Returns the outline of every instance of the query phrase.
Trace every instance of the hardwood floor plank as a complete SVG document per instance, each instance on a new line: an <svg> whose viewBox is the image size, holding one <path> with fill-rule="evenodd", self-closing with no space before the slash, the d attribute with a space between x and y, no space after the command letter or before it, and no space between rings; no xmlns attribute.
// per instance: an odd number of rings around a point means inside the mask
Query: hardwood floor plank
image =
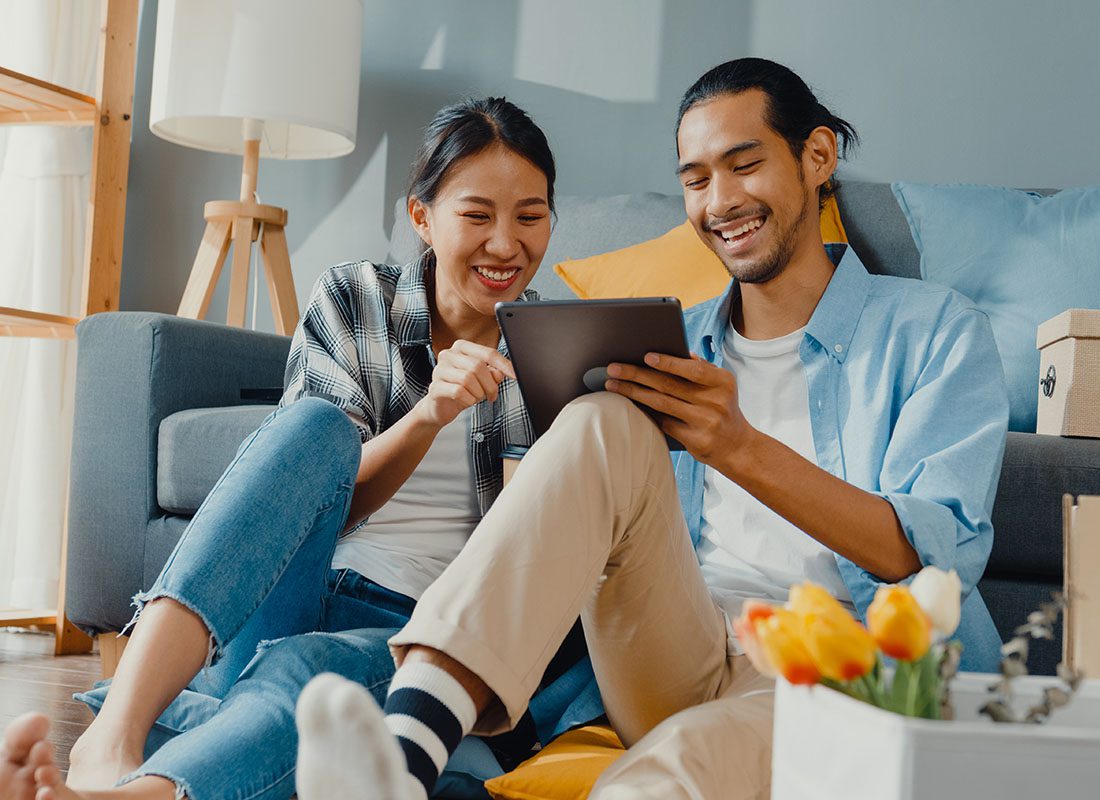
<svg viewBox="0 0 1100 800"><path fill-rule="evenodd" d="M54 657L54 635L0 629L0 729L5 728L14 718L31 711L41 711L51 719L49 739L55 746L57 763L62 772L67 772L72 745L91 721L93 715L83 704L72 699L72 693L89 689L100 676L100 662L97 654Z"/></svg>

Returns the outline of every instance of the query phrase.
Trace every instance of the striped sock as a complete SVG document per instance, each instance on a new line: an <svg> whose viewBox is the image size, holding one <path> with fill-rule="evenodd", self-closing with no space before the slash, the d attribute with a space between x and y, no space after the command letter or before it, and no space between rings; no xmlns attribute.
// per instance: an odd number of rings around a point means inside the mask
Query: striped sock
<svg viewBox="0 0 1100 800"><path fill-rule="evenodd" d="M423 785L426 798L430 795L446 763L464 736L472 730L477 718L475 705L467 692L456 679L440 667L422 662L403 665L393 678L384 707L385 722L404 752L410 774Z"/></svg>

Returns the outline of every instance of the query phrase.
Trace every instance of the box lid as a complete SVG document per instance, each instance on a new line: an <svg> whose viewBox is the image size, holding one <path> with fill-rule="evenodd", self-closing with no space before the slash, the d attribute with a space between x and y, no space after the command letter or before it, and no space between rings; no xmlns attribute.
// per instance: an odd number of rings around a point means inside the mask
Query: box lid
<svg viewBox="0 0 1100 800"><path fill-rule="evenodd" d="M1049 345L1066 338L1094 339L1100 337L1100 309L1070 309L1040 324L1037 331L1037 348L1041 349Z"/></svg>

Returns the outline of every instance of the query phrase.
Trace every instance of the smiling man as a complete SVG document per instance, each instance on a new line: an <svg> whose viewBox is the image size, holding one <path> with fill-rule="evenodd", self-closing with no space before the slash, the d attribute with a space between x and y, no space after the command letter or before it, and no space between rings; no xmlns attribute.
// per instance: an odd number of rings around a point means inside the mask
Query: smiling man
<svg viewBox="0 0 1100 800"><path fill-rule="evenodd" d="M861 616L880 585L905 580L926 564L959 571L966 596L958 635L965 644L964 667L987 670L995 665L999 640L977 589L992 543L990 515L1005 438L1009 405L988 319L961 295L918 281L869 275L853 250L821 243L818 206L834 189L837 158L855 138L851 127L821 105L803 81L783 65L745 58L713 68L685 93L677 127L678 169L689 219L734 278L728 293L686 313L691 360L650 353L646 366L611 365L607 391L572 402L533 448L456 560L424 594L408 625L389 642L400 665L383 715L360 689L331 676L310 684L299 705L301 797L424 797L463 734L506 731L520 719L552 654L580 614L608 719L630 750L599 780L593 798L766 798L769 793L773 686L748 663L729 623L747 597L783 601L794 583L812 579ZM663 433L687 446L670 462ZM657 425L637 405L656 411Z"/></svg>

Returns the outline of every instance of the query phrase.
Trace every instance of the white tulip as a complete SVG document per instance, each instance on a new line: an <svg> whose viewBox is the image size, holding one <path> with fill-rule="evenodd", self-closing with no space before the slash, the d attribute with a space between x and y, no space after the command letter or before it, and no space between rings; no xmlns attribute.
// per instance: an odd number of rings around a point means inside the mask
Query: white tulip
<svg viewBox="0 0 1100 800"><path fill-rule="evenodd" d="M930 618L938 638L945 639L953 634L958 627L961 611L961 582L955 570L946 572L933 566L927 566L922 569L912 581L910 588L913 597Z"/></svg>

